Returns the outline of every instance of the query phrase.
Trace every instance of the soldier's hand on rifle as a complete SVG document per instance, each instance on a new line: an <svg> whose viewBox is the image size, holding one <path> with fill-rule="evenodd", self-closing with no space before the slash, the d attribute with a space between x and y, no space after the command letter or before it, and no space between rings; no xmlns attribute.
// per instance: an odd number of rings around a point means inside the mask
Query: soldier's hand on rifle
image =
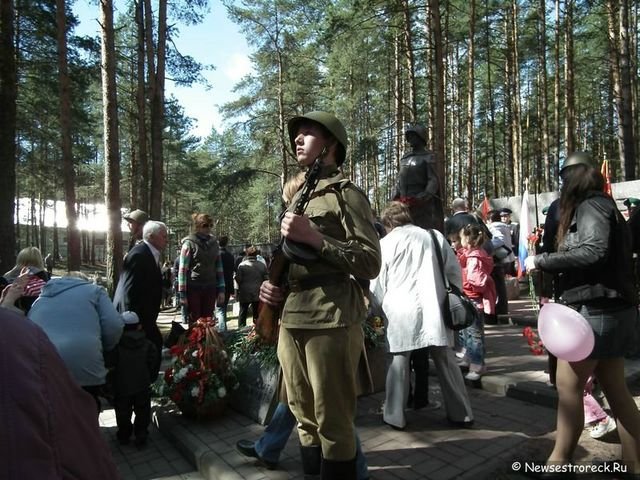
<svg viewBox="0 0 640 480"><path fill-rule="evenodd" d="M260 289L259 298L262 302L272 306L278 306L284 301L285 297L283 289L274 285L268 281L265 281L261 284Z"/></svg>
<svg viewBox="0 0 640 480"><path fill-rule="evenodd" d="M315 229L312 223L306 215L297 215L291 212L287 212L282 219L281 228L281 233L283 237L293 241L306 244L318 250L322 249L323 238L322 234Z"/></svg>

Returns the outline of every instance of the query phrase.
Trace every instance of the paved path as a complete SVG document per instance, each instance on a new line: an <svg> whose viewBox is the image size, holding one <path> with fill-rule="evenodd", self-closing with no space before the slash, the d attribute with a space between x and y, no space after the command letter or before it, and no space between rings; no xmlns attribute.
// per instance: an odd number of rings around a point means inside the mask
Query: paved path
<svg viewBox="0 0 640 480"><path fill-rule="evenodd" d="M116 436L116 425L114 409L106 409L100 416L100 422L101 430L111 449L113 456L123 480L143 480L151 479L178 480L203 480L203 478L175 447L167 439L154 425L150 430L149 442L145 448L141 450L132 444L124 446L119 445Z"/></svg>
<svg viewBox="0 0 640 480"><path fill-rule="evenodd" d="M522 326L506 324L486 327L488 372L480 385L468 386L475 417L473 429L453 429L446 423L444 409L409 411L407 430L396 431L383 424L378 410L385 395L380 393L360 398L356 423L368 461L372 479L520 479L524 477L512 469L513 462L543 462L552 448L555 425L555 410L546 406L555 399L555 392L546 385L546 357L532 355L522 334ZM160 429L153 428L150 445L142 452L131 446L121 447L116 443L112 410L102 414L101 423L124 479L178 478L227 480L238 479L303 479L299 456L297 435L292 435L282 455L278 471L267 471L235 451L234 444L241 438L256 439L264 428L230 408L223 418L208 422L197 422L186 419L168 406L156 408L154 420ZM592 440L585 430L575 456L576 461L590 463L596 459L614 459L619 457L618 439L615 432L603 441ZM628 361L627 376L633 387L637 403L640 399L640 361ZM527 301L511 303L513 318L531 319L533 314ZM431 376L430 381L431 400L441 400L437 377ZM197 464L201 477L194 473Z"/></svg>

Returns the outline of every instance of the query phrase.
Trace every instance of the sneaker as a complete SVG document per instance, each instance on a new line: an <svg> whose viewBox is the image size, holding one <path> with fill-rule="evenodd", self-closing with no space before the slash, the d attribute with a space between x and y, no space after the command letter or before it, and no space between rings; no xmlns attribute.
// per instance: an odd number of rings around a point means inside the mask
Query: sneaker
<svg viewBox="0 0 640 480"><path fill-rule="evenodd" d="M614 419L608 416L604 420L597 422L590 430L590 436L595 439L599 439L603 437L607 434L617 429L616 424Z"/></svg>
<svg viewBox="0 0 640 480"><path fill-rule="evenodd" d="M470 364L466 356L463 355L462 357L457 357L456 362L458 367L462 369L468 369Z"/></svg>
<svg viewBox="0 0 640 480"><path fill-rule="evenodd" d="M481 379L482 375L480 372L473 371L469 371L465 376L465 379L469 381L478 381Z"/></svg>
<svg viewBox="0 0 640 480"><path fill-rule="evenodd" d="M259 464L263 466L269 470L275 470L277 467L277 462L273 462L265 460L259 455L255 449L255 443L252 441L241 439L236 444L236 450L244 456L256 459Z"/></svg>

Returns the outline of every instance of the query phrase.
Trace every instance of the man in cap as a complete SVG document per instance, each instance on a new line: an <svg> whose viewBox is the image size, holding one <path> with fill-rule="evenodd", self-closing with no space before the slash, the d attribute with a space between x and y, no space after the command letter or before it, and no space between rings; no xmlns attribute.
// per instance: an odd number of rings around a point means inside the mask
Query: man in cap
<svg viewBox="0 0 640 480"><path fill-rule="evenodd" d="M139 209L136 209L124 215L124 219L127 221L130 233L129 242L129 250L138 243L142 240L142 235L144 224L150 219L147 213Z"/></svg>
<svg viewBox="0 0 640 480"><path fill-rule="evenodd" d="M629 197L623 202L626 207L627 207L628 217L627 217L629 220L634 213L640 206L640 199L633 197Z"/></svg>
<svg viewBox="0 0 640 480"><path fill-rule="evenodd" d="M511 216L513 212L510 208L505 207L500 209L500 216L502 223L506 224L509 228L511 232L512 244L517 251L519 243L519 224L512 222Z"/></svg>
<svg viewBox="0 0 640 480"><path fill-rule="evenodd" d="M347 135L342 123L332 114L324 112L313 112L292 118L288 123L289 139L300 166L307 169L318 159L322 162L320 180L303 216L288 210L281 221L281 233L287 240L304 244L317 252L318 260L304 265L292 263L288 270L289 293L285 300L285 291L266 281L261 285L260 300L275 307L284 302L278 344L278 353L291 409L297 420L304 474L321 474L321 479L356 479L356 448L354 422L356 411L356 372L362 349L363 334L360 323L366 314L362 289L353 278L371 279L377 277L381 264L380 244L372 221L372 213L367 197L338 170L346 159Z"/></svg>
<svg viewBox="0 0 640 480"><path fill-rule="evenodd" d="M427 139L427 131L423 125L409 125L405 131L405 139L411 145L412 150L404 155L400 161L400 169L395 191L392 198L408 205L413 220L415 224L424 228L433 228L443 231L444 212L442 206L440 187L436 166L436 158L434 154L426 149Z"/></svg>

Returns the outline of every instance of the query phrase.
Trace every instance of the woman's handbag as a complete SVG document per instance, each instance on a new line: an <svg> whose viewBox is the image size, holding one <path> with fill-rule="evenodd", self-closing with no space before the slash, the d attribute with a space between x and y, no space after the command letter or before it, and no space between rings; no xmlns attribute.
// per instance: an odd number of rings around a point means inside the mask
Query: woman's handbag
<svg viewBox="0 0 640 480"><path fill-rule="evenodd" d="M479 312L473 301L468 298L459 288L449 283L444 272L444 264L440 247L436 237L432 230L428 230L429 234L431 235L433 246L436 251L440 272L442 276L446 291L443 312L443 318L446 327L452 330L457 331L467 328L473 324L479 317Z"/></svg>
<svg viewBox="0 0 640 480"><path fill-rule="evenodd" d="M507 258L512 252L512 250L508 247L506 245L502 244L494 248L493 253L494 260L495 259L499 261L499 262Z"/></svg>

